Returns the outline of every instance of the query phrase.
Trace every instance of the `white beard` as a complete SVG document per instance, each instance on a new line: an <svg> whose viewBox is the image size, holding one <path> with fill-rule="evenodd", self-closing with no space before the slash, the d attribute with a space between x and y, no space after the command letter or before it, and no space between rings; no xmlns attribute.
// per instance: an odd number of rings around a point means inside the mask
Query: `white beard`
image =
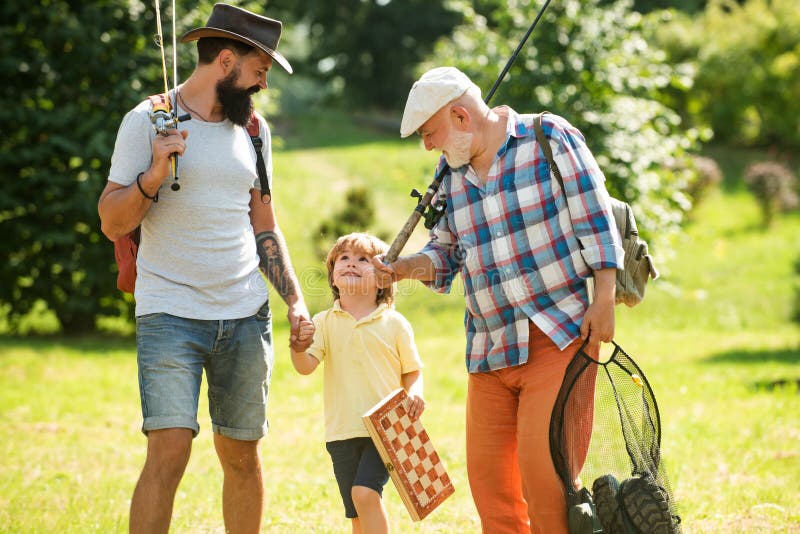
<svg viewBox="0 0 800 534"><path fill-rule="evenodd" d="M462 132L454 129L450 136L448 146L443 150L448 165L452 168L458 168L467 164L471 158L470 152L473 135L471 132Z"/></svg>

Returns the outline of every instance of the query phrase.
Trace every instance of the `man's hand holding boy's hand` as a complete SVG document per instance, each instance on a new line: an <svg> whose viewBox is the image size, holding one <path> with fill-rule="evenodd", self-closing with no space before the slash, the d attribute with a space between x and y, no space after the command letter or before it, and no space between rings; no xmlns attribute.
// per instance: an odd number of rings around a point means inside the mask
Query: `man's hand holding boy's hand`
<svg viewBox="0 0 800 534"><path fill-rule="evenodd" d="M297 334L290 335L290 348L296 352L304 352L312 345L315 328L313 321L305 319L300 320L298 325Z"/></svg>

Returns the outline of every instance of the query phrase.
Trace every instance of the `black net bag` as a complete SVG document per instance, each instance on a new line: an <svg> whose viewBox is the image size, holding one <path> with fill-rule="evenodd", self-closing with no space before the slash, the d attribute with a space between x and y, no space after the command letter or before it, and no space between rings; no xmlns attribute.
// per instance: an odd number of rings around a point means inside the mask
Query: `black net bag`
<svg viewBox="0 0 800 534"><path fill-rule="evenodd" d="M570 534L604 533L609 534L680 534L680 521L660 452L661 434L660 414L653 392L642 370L620 346L612 342L614 348L612 356L604 361L594 359L584 351L585 343L569 364L552 413L550 428L550 447L554 465L566 488Z"/></svg>

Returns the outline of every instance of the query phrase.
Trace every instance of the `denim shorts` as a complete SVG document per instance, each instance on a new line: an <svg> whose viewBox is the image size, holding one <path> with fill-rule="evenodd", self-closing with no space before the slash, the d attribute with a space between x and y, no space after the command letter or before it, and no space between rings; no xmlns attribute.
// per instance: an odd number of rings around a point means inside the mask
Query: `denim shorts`
<svg viewBox="0 0 800 534"><path fill-rule="evenodd" d="M380 495L389 478L388 472L371 438L367 437L361 437L343 440L327 442L326 447L332 459L334 472L345 509L346 518L354 518L358 517L352 498L351 490L355 486L363 486L374 490Z"/></svg>
<svg viewBox="0 0 800 534"><path fill-rule="evenodd" d="M147 314L136 318L138 372L143 419L142 432L170 428L190 428L196 436L200 429L197 417L199 396L203 370L206 374L212 431L233 439L250 441L260 439L267 432L266 406L273 361L270 307L267 301L255 315L241 319L223 320L201 320L181 318L164 313Z"/></svg>

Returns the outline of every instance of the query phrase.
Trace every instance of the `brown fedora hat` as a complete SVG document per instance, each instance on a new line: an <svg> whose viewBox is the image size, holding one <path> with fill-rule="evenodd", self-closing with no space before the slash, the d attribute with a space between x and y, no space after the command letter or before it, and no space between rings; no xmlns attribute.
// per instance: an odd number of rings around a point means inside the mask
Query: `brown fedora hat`
<svg viewBox="0 0 800 534"><path fill-rule="evenodd" d="M181 42L188 42L207 37L222 37L241 41L262 50L280 64L290 74L294 71L286 58L277 51L278 44L282 29L282 22L261 16L237 7L217 2L214 7L205 27L197 28L189 31L180 38Z"/></svg>

